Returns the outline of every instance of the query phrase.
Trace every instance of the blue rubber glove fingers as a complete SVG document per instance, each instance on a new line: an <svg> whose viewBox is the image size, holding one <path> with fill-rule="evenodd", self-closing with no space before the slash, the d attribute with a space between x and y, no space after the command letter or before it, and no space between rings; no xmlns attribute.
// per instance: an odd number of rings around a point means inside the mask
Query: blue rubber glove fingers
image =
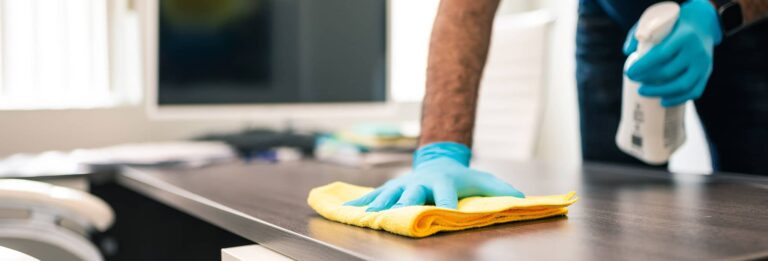
<svg viewBox="0 0 768 261"><path fill-rule="evenodd" d="M438 207L455 209L460 198L472 196L506 196L525 197L522 193L503 181L488 173L473 170L468 167L471 151L465 145L449 142L428 144L415 152L413 171L405 175L393 179L371 192L359 198L344 204L351 206L368 206L367 211L372 212L401 207L433 203Z"/></svg>
<svg viewBox="0 0 768 261"><path fill-rule="evenodd" d="M400 198L397 202L392 208L393 209L407 206L416 205L422 205L426 204L428 196L428 190L424 186L420 185L412 185L405 188Z"/></svg>
<svg viewBox="0 0 768 261"><path fill-rule="evenodd" d="M401 196L404 190L402 186L396 185L391 186L385 186L382 192L370 203L368 209L365 211L372 212L388 209L392 207L398 200Z"/></svg>
<svg viewBox="0 0 768 261"><path fill-rule="evenodd" d="M511 196L521 198L525 198L524 194L505 182L496 178L490 174L474 171L471 175L454 181L461 183L457 186L448 180L444 182L440 182L435 185L433 189L433 201L437 207L456 209L458 205L459 198L475 196Z"/></svg>
<svg viewBox="0 0 768 261"><path fill-rule="evenodd" d="M459 193L457 190L455 182L449 179L438 180L432 189L433 193L433 201L435 206L443 208L456 209L458 205Z"/></svg>
<svg viewBox="0 0 768 261"><path fill-rule="evenodd" d="M641 85L638 91L640 95L650 97L661 97L661 102L662 106L667 107L675 106L684 103L689 100L698 99L702 94L712 68L711 64L707 63L707 58L699 56L690 58L695 62L680 75L666 82L659 84L649 83Z"/></svg>
<svg viewBox="0 0 768 261"><path fill-rule="evenodd" d="M687 27L683 25L678 21L671 33L658 44L653 47L644 54L627 69L626 74L630 79L639 82L651 81L656 82L663 82L659 76L659 69L678 59L683 62L675 62L675 65L683 67L690 65L690 62L683 59L692 56L690 47L697 45L696 40Z"/></svg>
<svg viewBox="0 0 768 261"><path fill-rule="evenodd" d="M706 0L691 0L681 5L680 16L677 22L669 35L658 44L652 48L627 70L627 75L633 80L642 82L648 80L642 76L656 72L658 68L666 64L674 59L683 59L703 55L712 58L712 50L714 46L720 43L722 36L716 11L710 2ZM692 61L688 61L687 65L690 65ZM677 55L683 51L683 55Z"/></svg>
<svg viewBox="0 0 768 261"><path fill-rule="evenodd" d="M625 42L623 46L623 52L625 55L629 55L637 50L637 40L635 37L635 32L637 25L636 23L629 31L626 38Z"/></svg>
<svg viewBox="0 0 768 261"><path fill-rule="evenodd" d="M457 207L458 199L471 196L505 196L524 197L523 193L501 180L490 174L470 169L460 163L448 158L440 158L426 162L409 173L389 181L384 185L361 197L345 204L353 206L368 206L366 211L373 212L394 208L416 205L423 205L427 203L433 203L438 207L454 209Z"/></svg>
<svg viewBox="0 0 768 261"><path fill-rule="evenodd" d="M497 178L497 177L491 174L483 172L477 172L476 175L480 178L477 180L481 181L476 185L481 189L476 195L483 196L511 196L521 198L525 198L524 194L506 182ZM470 194L465 196L471 196Z"/></svg>
<svg viewBox="0 0 768 261"><path fill-rule="evenodd" d="M449 159L443 158L424 163L414 169L414 173L424 174L423 178L430 179L431 186L427 187L432 190L434 201L437 206L441 206L441 199L448 199L448 193L442 194L443 190L455 194L451 199L445 202L453 201L459 198L474 196L505 196L524 197L524 194L502 180L489 173L475 170L459 164ZM446 188L446 186L454 189Z"/></svg>
<svg viewBox="0 0 768 261"><path fill-rule="evenodd" d="M378 196L383 190L385 186L382 186L367 194L363 196L353 200L345 203L344 205L347 206L364 206L368 205L375 200Z"/></svg>
<svg viewBox="0 0 768 261"><path fill-rule="evenodd" d="M692 89L688 92L670 96L666 96L661 98L661 105L664 107L671 107L683 104L689 100L693 100L697 99L702 95L705 88L707 84L708 78L704 77L698 79L698 80ZM711 71L711 67L709 70Z"/></svg>
<svg viewBox="0 0 768 261"><path fill-rule="evenodd" d="M677 56L686 57L676 59L658 69L656 74L649 74L652 78L642 82L638 91L640 95L651 97L660 97L662 107L670 107L679 105L691 100L698 99L703 93L712 70L712 61L711 56L701 55L702 52L690 51L681 53ZM670 78L665 78L679 70L683 70L678 76ZM681 66L682 61L686 61L687 65ZM695 46L692 48L701 48Z"/></svg>
<svg viewBox="0 0 768 261"><path fill-rule="evenodd" d="M700 96L712 70L713 47L722 40L722 35L714 8L707 0L691 0L682 5L679 19L670 34L657 45L652 48L625 71L630 79L642 83L639 91L641 95L661 98L663 106L673 106Z"/></svg>
<svg viewBox="0 0 768 261"><path fill-rule="evenodd" d="M678 79L691 69L691 66L700 65L693 62L693 60L703 60L700 58L706 58L698 52L687 50L681 44L678 46L674 46L674 48L680 48L673 53L670 59L662 61L657 64L653 65L652 69L644 69L649 67L645 66L641 63L641 67L635 67L636 64L645 58L645 56L641 57L636 63L627 70L627 76L634 81L644 84L657 85L671 82Z"/></svg>

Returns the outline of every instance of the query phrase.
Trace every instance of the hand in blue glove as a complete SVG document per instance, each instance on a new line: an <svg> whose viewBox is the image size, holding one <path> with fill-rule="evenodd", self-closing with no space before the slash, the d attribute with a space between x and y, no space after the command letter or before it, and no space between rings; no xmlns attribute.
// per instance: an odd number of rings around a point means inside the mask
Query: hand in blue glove
<svg viewBox="0 0 768 261"><path fill-rule="evenodd" d="M346 203L345 205L358 206L368 205L367 211L372 212L414 205L423 205L427 203L433 203L439 207L456 209L459 198L474 196L504 196L525 197L522 193L506 183L490 174L468 168L471 153L469 148L461 144L450 142L441 142L427 145L417 150L414 156L414 167L412 172L403 176L393 179L366 195Z"/></svg>
<svg viewBox="0 0 768 261"><path fill-rule="evenodd" d="M627 69L626 74L629 78L641 84L638 91L640 95L651 97L661 97L661 106L668 107L675 106L690 100L699 98L703 92L712 70L714 46L720 43L722 35L716 11L712 4L707 0L690 0L681 5L679 18L675 26L668 36L639 59ZM629 33L624 48L624 53L628 55L636 50L637 44L633 28Z"/></svg>

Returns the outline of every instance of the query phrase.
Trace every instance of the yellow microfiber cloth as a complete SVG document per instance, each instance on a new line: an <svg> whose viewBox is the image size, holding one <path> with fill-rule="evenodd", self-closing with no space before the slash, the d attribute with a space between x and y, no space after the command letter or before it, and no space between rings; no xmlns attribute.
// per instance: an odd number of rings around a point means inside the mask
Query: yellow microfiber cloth
<svg viewBox="0 0 768 261"><path fill-rule="evenodd" d="M355 199L373 190L373 188L357 186L341 182L336 182L312 189L308 197L308 204L320 215L330 220L352 225L380 230L385 230L393 233L411 237L425 237L441 231L451 231L488 226L493 224L545 218L554 216L565 215L568 211L566 207L576 202L577 198L573 192L561 195L539 196L529 196L525 198L505 197L470 197L459 200L457 210L427 206L411 206L377 212L366 212L366 207L344 206L345 202Z"/></svg>

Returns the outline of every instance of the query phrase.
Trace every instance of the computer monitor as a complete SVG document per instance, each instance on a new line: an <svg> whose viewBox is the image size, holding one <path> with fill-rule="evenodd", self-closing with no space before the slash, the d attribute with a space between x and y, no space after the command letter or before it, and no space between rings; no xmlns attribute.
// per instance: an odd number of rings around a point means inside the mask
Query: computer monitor
<svg viewBox="0 0 768 261"><path fill-rule="evenodd" d="M387 103L389 89L387 85L387 0L159 0L150 6L147 19L149 25L146 31L147 81L147 102L152 115L167 116L180 115L210 117L255 114L259 117L333 114L379 110Z"/></svg>

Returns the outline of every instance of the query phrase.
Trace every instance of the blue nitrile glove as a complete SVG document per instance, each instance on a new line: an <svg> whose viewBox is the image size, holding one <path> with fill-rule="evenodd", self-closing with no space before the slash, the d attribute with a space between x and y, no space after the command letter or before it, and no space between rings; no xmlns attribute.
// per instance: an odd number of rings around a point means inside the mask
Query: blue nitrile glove
<svg viewBox="0 0 768 261"><path fill-rule="evenodd" d="M488 173L474 170L468 167L471 154L470 148L458 143L446 142L427 144L415 152L414 156L413 171L403 176L393 179L366 195L346 203L345 205L358 206L368 205L367 211L371 212L413 205L423 205L427 203L433 203L439 207L456 209L459 198L474 196L506 196L525 197L522 193L503 181Z"/></svg>
<svg viewBox="0 0 768 261"><path fill-rule="evenodd" d="M644 96L661 98L661 106L668 107L678 105L690 100L699 98L703 92L712 70L714 46L720 43L722 34L715 8L708 0L690 0L682 4L678 20L670 34L657 45L652 48L627 69L626 74L630 79L640 83L639 94ZM636 50L637 42L634 36L634 27L630 31L624 46L624 53L628 55Z"/></svg>

